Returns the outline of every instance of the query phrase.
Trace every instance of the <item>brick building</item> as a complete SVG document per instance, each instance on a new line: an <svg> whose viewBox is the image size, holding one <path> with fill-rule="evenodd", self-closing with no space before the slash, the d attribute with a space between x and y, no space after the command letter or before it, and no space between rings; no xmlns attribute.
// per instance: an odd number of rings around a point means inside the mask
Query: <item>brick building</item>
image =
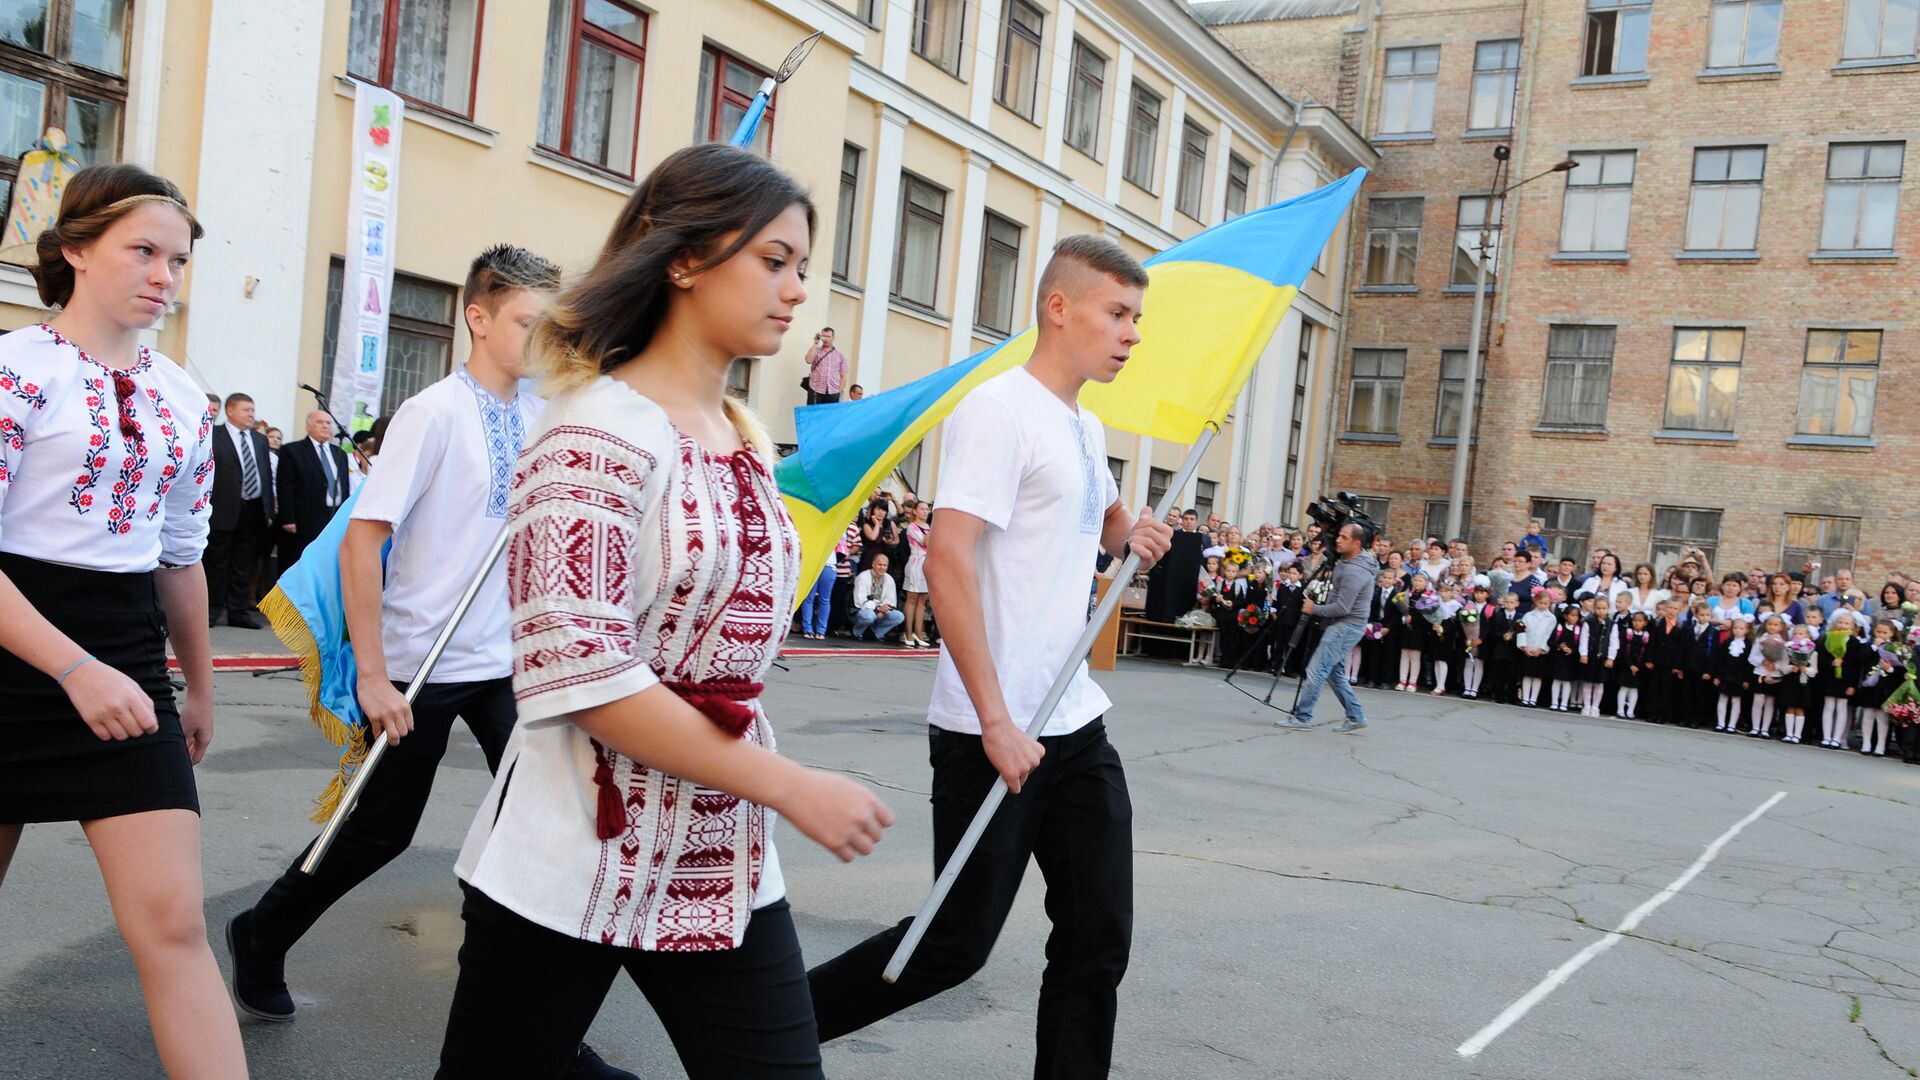
<svg viewBox="0 0 1920 1080"><path fill-rule="evenodd" d="M1920 345L1920 199L1910 178L1920 77L1912 19L1885 0L1786 5L1774 0L1655 5L1619 0L1550 0L1525 6L1387 0L1375 9L1242 0L1195 9L1283 89L1320 82L1382 153L1350 255L1352 290L1329 484L1377 499L1396 540L1443 523L1458 418L1480 213L1494 214L1495 288L1489 296L1486 382L1468 491L1470 538L1482 550L1543 517L1557 552L1604 546L1664 568L1684 543L1704 547L1720 568L1855 564L1866 587L1890 570L1920 571L1920 503L1905 491L1920 442L1912 423L1920 393L1911 360ZM1571 156L1581 164L1487 205L1495 145L1510 147L1515 181Z"/></svg>

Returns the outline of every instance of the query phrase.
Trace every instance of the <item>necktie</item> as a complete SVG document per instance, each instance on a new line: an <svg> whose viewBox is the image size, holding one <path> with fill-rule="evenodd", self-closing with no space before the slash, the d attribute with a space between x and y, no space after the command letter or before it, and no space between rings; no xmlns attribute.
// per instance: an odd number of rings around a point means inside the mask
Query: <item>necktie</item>
<svg viewBox="0 0 1920 1080"><path fill-rule="evenodd" d="M316 442L315 447L321 461L326 477L326 506L331 507L337 505L337 475L328 445Z"/></svg>
<svg viewBox="0 0 1920 1080"><path fill-rule="evenodd" d="M241 492L243 500L252 500L261 496L260 479L257 466L251 447L251 432L242 431L237 434L236 440L242 471L242 488Z"/></svg>

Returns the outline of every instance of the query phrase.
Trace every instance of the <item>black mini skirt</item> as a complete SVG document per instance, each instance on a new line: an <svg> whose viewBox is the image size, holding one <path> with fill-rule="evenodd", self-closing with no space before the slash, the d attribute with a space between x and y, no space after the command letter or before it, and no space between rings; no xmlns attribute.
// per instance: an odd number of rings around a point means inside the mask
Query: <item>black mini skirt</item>
<svg viewBox="0 0 1920 1080"><path fill-rule="evenodd" d="M0 824L91 820L163 809L200 810L193 773L166 665L166 625L153 573L114 573L77 568L0 552L0 568L42 616L97 659L131 677L153 699L158 731L123 741L99 739L83 721L57 681L0 648Z"/></svg>

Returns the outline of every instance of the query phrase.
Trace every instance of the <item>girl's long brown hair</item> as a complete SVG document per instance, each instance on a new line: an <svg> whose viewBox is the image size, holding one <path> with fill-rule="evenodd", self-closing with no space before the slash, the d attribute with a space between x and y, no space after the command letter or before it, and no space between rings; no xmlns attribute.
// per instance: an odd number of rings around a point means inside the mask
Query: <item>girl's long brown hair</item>
<svg viewBox="0 0 1920 1080"><path fill-rule="evenodd" d="M815 208L800 183L758 154L719 143L686 147L664 159L629 197L593 266L557 298L534 328L529 349L547 395L579 390L643 351L668 312L671 264L684 256L694 261L690 272L698 273L727 261L787 208L798 205L805 211L810 236L816 225ZM749 443L764 453L771 447L763 425L744 404L729 396L724 399L728 416Z"/></svg>

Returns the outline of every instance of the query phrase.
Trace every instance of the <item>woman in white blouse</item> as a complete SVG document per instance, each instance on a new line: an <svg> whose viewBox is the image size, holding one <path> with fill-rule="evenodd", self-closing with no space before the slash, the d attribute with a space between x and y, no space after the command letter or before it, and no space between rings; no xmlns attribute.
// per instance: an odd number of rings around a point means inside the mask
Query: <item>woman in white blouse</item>
<svg viewBox="0 0 1920 1080"><path fill-rule="evenodd" d="M137 968L161 1065L172 1076L243 1078L247 1071L235 1016L207 939L203 910L198 799L193 773L212 737L212 673L202 555L209 533L212 409L185 371L138 340L172 305L200 228L175 185L135 165L85 167L67 182L59 220L39 236L34 274L41 300L58 310L50 322L0 337L0 879L27 823L79 821L97 859L116 921ZM176 705L165 662L169 634L188 686L183 705Z"/></svg>
<svg viewBox="0 0 1920 1080"><path fill-rule="evenodd" d="M1646 612L1650 621L1657 618L1659 605L1672 596L1668 590L1657 587L1657 580L1654 569L1650 565L1643 563L1634 568L1632 585L1628 588L1631 598L1631 611Z"/></svg>
<svg viewBox="0 0 1920 1080"><path fill-rule="evenodd" d="M871 852L893 815L871 792L850 780L780 759L759 695L793 609L800 562L797 536L771 475L764 429L724 390L733 358L775 354L801 301L815 213L798 183L753 152L714 143L681 150L663 161L629 199L595 265L551 306L535 330L530 349L552 395L540 432L520 458L510 508L509 586L519 721L455 868L463 883L466 932L439 1076L560 1076L618 972L625 969L658 1014L691 1077L821 1077L816 1020L775 850L773 810L844 861Z"/></svg>
<svg viewBox="0 0 1920 1080"><path fill-rule="evenodd" d="M1575 596L1593 595L1602 602L1598 607L1609 614L1614 610L1614 598L1632 588L1622 576L1618 557L1610 552L1601 554L1595 574L1591 576L1576 589Z"/></svg>

